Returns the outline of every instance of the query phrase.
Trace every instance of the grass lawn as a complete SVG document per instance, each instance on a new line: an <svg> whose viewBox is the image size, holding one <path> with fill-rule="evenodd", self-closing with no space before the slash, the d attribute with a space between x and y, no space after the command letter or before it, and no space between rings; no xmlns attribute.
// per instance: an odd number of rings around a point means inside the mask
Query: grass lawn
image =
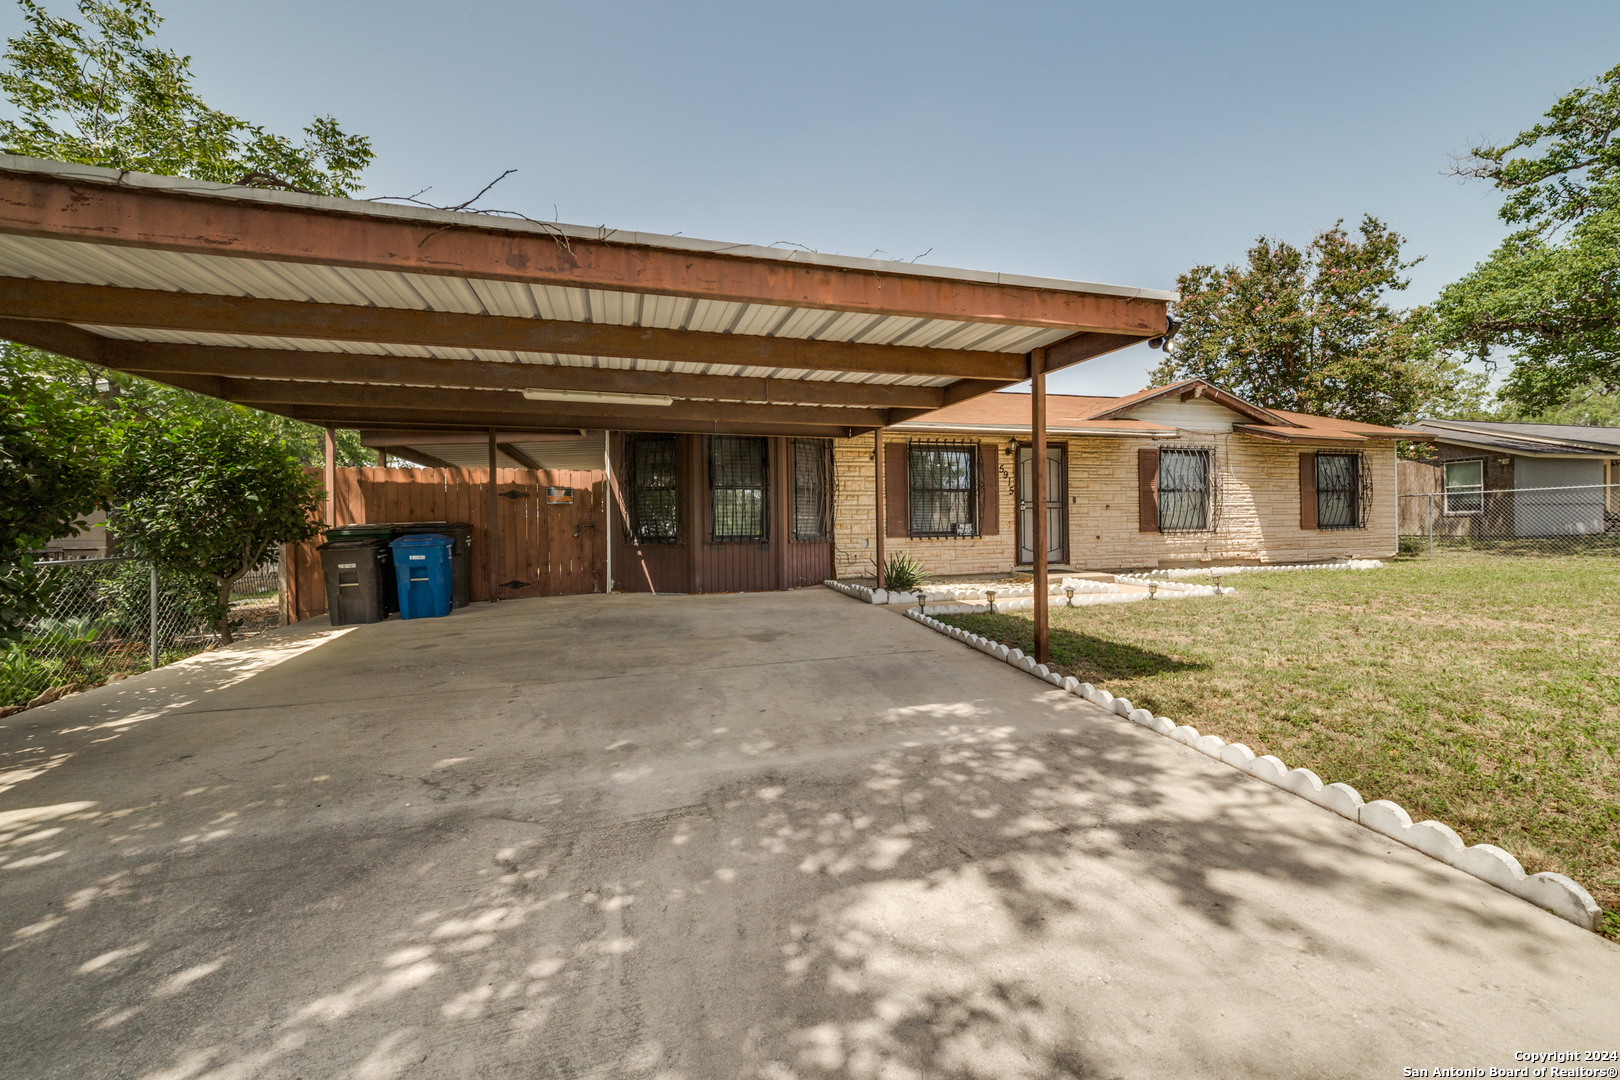
<svg viewBox="0 0 1620 1080"><path fill-rule="evenodd" d="M1620 558L1513 558L1460 554L1400 560L1379 571L1236 574L1236 596L1051 610L1052 667L1184 724L1355 787L1366 800L1393 799L1418 820L1433 818L1454 827L1466 843L1490 842L1514 854L1529 873L1556 870L1583 884L1605 910L1608 937L1620 934ZM1029 614L952 615L941 620L1029 652L1033 644Z"/></svg>

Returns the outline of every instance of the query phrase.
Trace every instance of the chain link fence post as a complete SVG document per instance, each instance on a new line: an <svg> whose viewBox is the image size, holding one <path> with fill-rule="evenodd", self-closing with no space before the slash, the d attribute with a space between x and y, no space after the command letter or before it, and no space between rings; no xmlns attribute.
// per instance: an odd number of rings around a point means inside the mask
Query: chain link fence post
<svg viewBox="0 0 1620 1080"><path fill-rule="evenodd" d="M1431 559L1434 555L1434 524L1435 514L1434 497L1431 492L1428 496L1428 510L1427 521L1428 543L1428 554Z"/></svg>
<svg viewBox="0 0 1620 1080"><path fill-rule="evenodd" d="M159 665L159 592L158 569L155 563L150 564L149 619L149 645L150 669L155 670Z"/></svg>

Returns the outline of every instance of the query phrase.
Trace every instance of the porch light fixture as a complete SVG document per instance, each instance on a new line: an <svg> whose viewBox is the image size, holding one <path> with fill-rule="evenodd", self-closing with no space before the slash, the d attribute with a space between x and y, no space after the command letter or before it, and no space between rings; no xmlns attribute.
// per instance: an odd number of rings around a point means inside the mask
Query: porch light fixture
<svg viewBox="0 0 1620 1080"><path fill-rule="evenodd" d="M675 398L664 395L555 389L539 389L529 388L522 391L523 397L528 400L543 401L565 401L589 403L666 406L671 406Z"/></svg>

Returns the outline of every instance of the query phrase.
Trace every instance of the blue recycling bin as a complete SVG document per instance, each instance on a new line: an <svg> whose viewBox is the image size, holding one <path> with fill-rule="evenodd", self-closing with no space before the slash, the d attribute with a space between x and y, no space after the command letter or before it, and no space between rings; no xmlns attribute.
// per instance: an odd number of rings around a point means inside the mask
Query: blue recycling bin
<svg viewBox="0 0 1620 1080"><path fill-rule="evenodd" d="M400 615L404 619L448 616L452 605L452 554L455 539L450 535L428 533L402 536L390 541L397 583Z"/></svg>

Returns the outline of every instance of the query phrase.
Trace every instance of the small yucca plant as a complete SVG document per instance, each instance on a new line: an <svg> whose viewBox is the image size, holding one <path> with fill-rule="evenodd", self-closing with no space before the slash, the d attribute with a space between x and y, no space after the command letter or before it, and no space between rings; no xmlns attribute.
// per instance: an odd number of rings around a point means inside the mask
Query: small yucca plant
<svg viewBox="0 0 1620 1080"><path fill-rule="evenodd" d="M925 584L927 580L927 573L922 563L912 555L905 553L895 553L887 561L883 577L882 587L891 591L912 591Z"/></svg>

